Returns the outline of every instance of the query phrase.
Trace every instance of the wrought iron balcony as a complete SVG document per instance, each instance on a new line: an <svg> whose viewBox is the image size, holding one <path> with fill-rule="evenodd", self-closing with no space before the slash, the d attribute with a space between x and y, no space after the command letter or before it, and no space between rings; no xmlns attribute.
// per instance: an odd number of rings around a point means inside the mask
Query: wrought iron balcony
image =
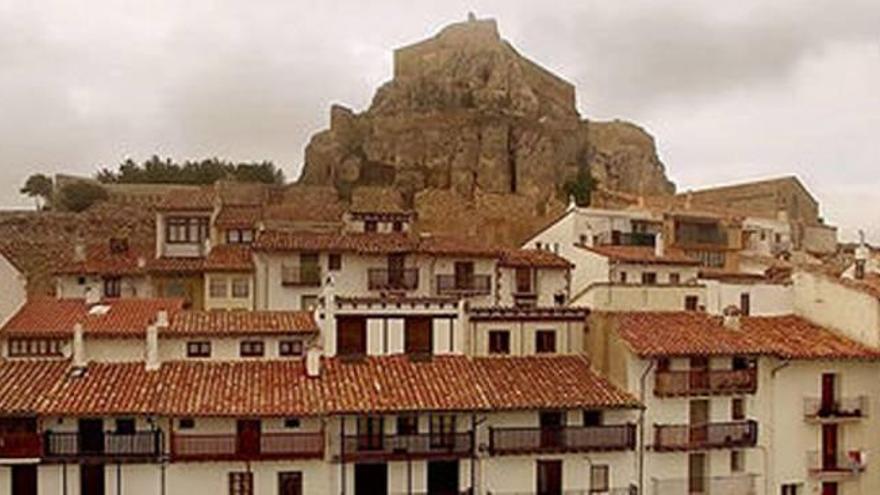
<svg viewBox="0 0 880 495"><path fill-rule="evenodd" d="M659 451L680 451L753 447L757 444L758 427L757 422L751 421L716 423L709 423L701 425L655 425L655 437L654 450Z"/></svg>
<svg viewBox="0 0 880 495"><path fill-rule="evenodd" d="M807 462L809 475L822 481L830 481L851 479L860 475L867 467L866 457L862 451L858 450L840 452L829 454L817 451L811 451L807 453Z"/></svg>
<svg viewBox="0 0 880 495"><path fill-rule="evenodd" d="M104 459L118 461L133 461L156 460L163 454L163 436L161 431L142 431L133 433L126 433L106 432L98 434L84 434L76 432L45 432L44 437L44 457L49 460Z"/></svg>
<svg viewBox="0 0 880 495"><path fill-rule="evenodd" d="M319 287L322 281L322 277L320 267L316 265L302 265L298 266L286 266L282 267L282 285L293 287Z"/></svg>
<svg viewBox="0 0 880 495"><path fill-rule="evenodd" d="M6 433L0 433L0 458L5 459L20 459L27 458L34 459L42 456L42 446L41 437L38 433L16 432L10 432Z"/></svg>
<svg viewBox="0 0 880 495"><path fill-rule="evenodd" d="M843 398L832 401L825 400L818 398L804 398L804 414L806 419L810 421L827 422L862 419L868 417L869 399L866 395L857 397Z"/></svg>
<svg viewBox="0 0 880 495"><path fill-rule="evenodd" d="M419 270L415 268L387 269L379 268L372 268L368 270L368 290L375 291L392 291L396 292L409 291L413 291L417 289L419 284Z"/></svg>
<svg viewBox="0 0 880 495"><path fill-rule="evenodd" d="M234 434L217 434L213 435L173 433L171 437L171 459L178 461L252 460L295 459L318 459L324 457L324 436L322 432L312 433L266 433L250 438Z"/></svg>
<svg viewBox="0 0 880 495"><path fill-rule="evenodd" d="M341 451L339 456L343 462L360 461L374 461L420 459L448 459L465 458L471 456L474 450L472 433L450 433L448 434L423 434L401 435L352 435L343 437Z"/></svg>
<svg viewBox="0 0 880 495"><path fill-rule="evenodd" d="M635 448L636 438L636 425L625 424L623 425L609 425L586 427L534 428L490 428L489 452L493 455L544 453L583 452L631 450Z"/></svg>
<svg viewBox="0 0 880 495"><path fill-rule="evenodd" d="M448 295L465 297L491 294L491 276L487 275L473 275L466 277L457 277L454 275L436 275L437 295Z"/></svg>
<svg viewBox="0 0 880 495"><path fill-rule="evenodd" d="M655 383L654 392L657 397L665 397L711 395L754 394L757 388L757 372L755 368L739 370L702 370L680 371L664 371L655 373Z"/></svg>

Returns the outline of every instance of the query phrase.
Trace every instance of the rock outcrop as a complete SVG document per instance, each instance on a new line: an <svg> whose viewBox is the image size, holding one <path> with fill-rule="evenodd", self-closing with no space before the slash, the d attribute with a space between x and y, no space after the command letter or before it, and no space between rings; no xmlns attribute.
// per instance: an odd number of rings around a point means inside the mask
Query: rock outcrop
<svg viewBox="0 0 880 495"><path fill-rule="evenodd" d="M524 57L500 37L494 20L473 20L448 26L433 38L394 51L394 78L379 88L368 110L358 114L341 106L332 106L330 128L313 136L307 148L300 184L334 186L342 198L350 198L354 189L364 186L393 188L399 192L408 206L417 210L420 227L437 231L466 229L474 232L486 226L498 242L518 242L522 237L565 207L565 184L575 178L579 169L586 166L605 187L630 193L656 195L674 193L674 185L666 178L663 164L658 160L652 137L637 126L621 122L600 123L583 120L576 110L575 87Z"/></svg>

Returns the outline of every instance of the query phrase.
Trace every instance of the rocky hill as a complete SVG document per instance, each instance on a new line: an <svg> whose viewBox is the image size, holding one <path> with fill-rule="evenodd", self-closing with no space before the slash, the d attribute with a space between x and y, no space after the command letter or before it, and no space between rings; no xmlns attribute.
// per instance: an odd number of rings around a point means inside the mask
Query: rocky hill
<svg viewBox="0 0 880 495"><path fill-rule="evenodd" d="M394 78L378 89L369 108L360 114L338 105L331 109L331 127L313 136L307 148L300 185L334 186L344 199L361 186L395 188L409 207L418 211L420 229L487 235L500 242L517 242L565 208L564 185L586 166L605 188L634 194L659 195L675 192L656 153L653 138L636 125L623 122L595 122L581 117L576 108L574 86L524 57L500 37L495 20L471 20L448 26L433 38L394 51Z"/></svg>

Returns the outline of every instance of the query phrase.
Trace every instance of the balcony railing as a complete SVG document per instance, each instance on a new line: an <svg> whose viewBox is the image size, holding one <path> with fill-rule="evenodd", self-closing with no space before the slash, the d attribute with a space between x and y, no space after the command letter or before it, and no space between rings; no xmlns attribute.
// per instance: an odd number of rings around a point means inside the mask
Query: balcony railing
<svg viewBox="0 0 880 495"><path fill-rule="evenodd" d="M757 385L757 369L734 370L666 371L656 373L654 393L661 397L707 395L748 394L756 393Z"/></svg>
<svg viewBox="0 0 880 495"><path fill-rule="evenodd" d="M352 461L424 459L429 458L446 458L450 459L470 457L473 453L473 436L469 433L456 433L452 434L424 434L402 435L370 436L353 435L344 437L342 442L341 459L346 462Z"/></svg>
<svg viewBox="0 0 880 495"><path fill-rule="evenodd" d="M658 451L678 451L752 447L757 444L758 424L754 421L744 421L742 422L712 423L701 425L655 425L655 440L654 449Z"/></svg>
<svg viewBox="0 0 880 495"><path fill-rule="evenodd" d="M419 270L415 268L391 269L372 268L368 270L368 290L375 291L412 291L417 289L419 284Z"/></svg>
<svg viewBox="0 0 880 495"><path fill-rule="evenodd" d="M97 458L118 460L135 459L141 460L159 457L163 451L163 437L161 431L143 431L129 434L125 433L105 432L101 434L82 434L75 432L46 432L44 439L44 456L48 459L68 459Z"/></svg>
<svg viewBox="0 0 880 495"><path fill-rule="evenodd" d="M282 267L282 285L296 287L296 286L305 287L317 287L321 285L321 271L319 266L299 265L301 266L286 266Z"/></svg>
<svg viewBox="0 0 880 495"><path fill-rule="evenodd" d="M437 295L448 295L468 297L469 296L486 295L491 294L491 276L487 275L474 275L464 278L453 275L437 275Z"/></svg>
<svg viewBox="0 0 880 495"><path fill-rule="evenodd" d="M320 432L313 433L261 433L258 439L247 441L235 434L225 434L210 435L173 433L171 439L171 460L186 461L241 460L293 459L315 459L322 458L324 454L324 435Z"/></svg>
<svg viewBox="0 0 880 495"><path fill-rule="evenodd" d="M489 452L494 455L542 453L609 451L629 450L634 449L636 440L636 429L633 424L585 427L535 428L512 428L490 429L490 437Z"/></svg>
<svg viewBox="0 0 880 495"><path fill-rule="evenodd" d="M816 421L828 421L858 419L864 418L868 416L869 400L867 396L857 396L859 397L844 398L833 401L826 401L819 398L804 398L804 414L806 419Z"/></svg>
<svg viewBox="0 0 880 495"><path fill-rule="evenodd" d="M807 462L809 474L813 477L825 481L851 478L860 475L867 467L866 457L863 452L857 450L852 451L840 452L833 455L827 455L818 451L811 451L807 453Z"/></svg>
<svg viewBox="0 0 880 495"><path fill-rule="evenodd" d="M706 477L663 479L652 479L648 493L652 495L683 495L700 494L723 495L755 495L757 491L756 474L743 474L730 476L714 477Z"/></svg>
<svg viewBox="0 0 880 495"><path fill-rule="evenodd" d="M6 459L39 458L42 454L42 449L41 436L37 433L0 433L0 458Z"/></svg>

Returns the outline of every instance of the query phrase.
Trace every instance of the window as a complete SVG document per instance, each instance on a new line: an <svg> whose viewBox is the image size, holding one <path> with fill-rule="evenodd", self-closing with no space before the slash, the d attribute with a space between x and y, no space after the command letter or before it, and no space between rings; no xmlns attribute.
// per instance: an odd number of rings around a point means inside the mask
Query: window
<svg viewBox="0 0 880 495"><path fill-rule="evenodd" d="M392 225L392 228L393 232L402 232L403 230L403 222L399 221L394 221Z"/></svg>
<svg viewBox="0 0 880 495"><path fill-rule="evenodd" d="M406 415L397 416L397 435L414 435L418 434L418 416L411 414Z"/></svg>
<svg viewBox="0 0 880 495"><path fill-rule="evenodd" d="M300 428L301 424L301 422L299 418L286 418L284 421L284 427L289 429L293 429Z"/></svg>
<svg viewBox="0 0 880 495"><path fill-rule="evenodd" d="M64 341L51 339L10 339L8 342L8 356L12 358L17 357L50 357L54 356L59 357L63 355L62 347Z"/></svg>
<svg viewBox="0 0 880 495"><path fill-rule="evenodd" d="M592 465L590 468L590 493L601 493L608 492L610 489L609 485L610 471L609 466L605 465Z"/></svg>
<svg viewBox="0 0 880 495"><path fill-rule="evenodd" d="M279 342L279 355L285 357L298 357L303 355L303 342L300 340L284 340Z"/></svg>
<svg viewBox="0 0 880 495"><path fill-rule="evenodd" d="M657 369L657 372L666 372L670 370L670 360L667 358L658 358L657 361L656 365Z"/></svg>
<svg viewBox="0 0 880 495"><path fill-rule="evenodd" d="M745 420L745 404L744 399L740 398L733 398L731 404L731 415L733 420Z"/></svg>
<svg viewBox="0 0 880 495"><path fill-rule="evenodd" d="M229 484L230 488L229 491L230 495L253 495L253 474L250 472L229 472Z"/></svg>
<svg viewBox="0 0 880 495"><path fill-rule="evenodd" d="M226 233L226 239L228 244L249 244L253 242L254 236L254 231L251 229L229 229Z"/></svg>
<svg viewBox="0 0 880 495"><path fill-rule="evenodd" d="M621 284L625 284L629 281L628 280L627 272L620 272L619 275L619 279Z"/></svg>
<svg viewBox="0 0 880 495"><path fill-rule="evenodd" d="M801 495L800 486L799 484L782 484L780 495Z"/></svg>
<svg viewBox="0 0 880 495"><path fill-rule="evenodd" d="M87 279L84 277L81 276L77 278L77 284L81 286L86 284Z"/></svg>
<svg viewBox="0 0 880 495"><path fill-rule="evenodd" d="M409 317L404 319L404 350L406 354L426 356L432 353L433 334L432 329L432 318L428 317Z"/></svg>
<svg viewBox="0 0 880 495"><path fill-rule="evenodd" d="M532 269L525 267L518 267L515 272L516 284L516 292L520 294L530 294L533 292L532 283Z"/></svg>
<svg viewBox="0 0 880 495"><path fill-rule="evenodd" d="M743 356L734 356L732 360L732 369L737 370L745 370L750 369L756 367L756 361L752 358L747 357Z"/></svg>
<svg viewBox="0 0 880 495"><path fill-rule="evenodd" d="M586 245L588 240L588 239L587 235L583 234L580 234L579 237L579 243L582 245Z"/></svg>
<svg viewBox="0 0 880 495"><path fill-rule="evenodd" d="M250 280L247 278L235 278L232 282L232 294L234 298L248 298L250 295Z"/></svg>
<svg viewBox="0 0 880 495"><path fill-rule="evenodd" d="M690 295L685 296L685 310L690 311L698 311L698 306L699 300L698 296Z"/></svg>
<svg viewBox="0 0 880 495"><path fill-rule="evenodd" d="M263 341L242 341L240 344L240 357L260 357L264 356L264 345Z"/></svg>
<svg viewBox="0 0 880 495"><path fill-rule="evenodd" d="M601 410L585 410L583 414L583 422L585 427L601 426L603 423L603 414Z"/></svg>
<svg viewBox="0 0 880 495"><path fill-rule="evenodd" d="M535 353L552 353L556 352L556 332L552 330L538 330L535 335Z"/></svg>
<svg viewBox="0 0 880 495"><path fill-rule="evenodd" d="M376 220L366 220L364 223L364 231L367 232L377 232L378 228L378 224Z"/></svg>
<svg viewBox="0 0 880 495"><path fill-rule="evenodd" d="M332 253L328 255L328 271L340 271L342 268L342 255L337 253Z"/></svg>
<svg viewBox="0 0 880 495"><path fill-rule="evenodd" d="M193 341L187 343L187 357L194 358L211 357L211 343L208 341Z"/></svg>
<svg viewBox="0 0 880 495"><path fill-rule="evenodd" d="M670 273L669 276L669 284L674 285L680 285L681 281L679 273Z"/></svg>
<svg viewBox="0 0 880 495"><path fill-rule="evenodd" d="M730 471L733 473L741 473L744 469L744 451L735 450L730 453Z"/></svg>
<svg viewBox="0 0 880 495"><path fill-rule="evenodd" d="M195 420L192 418L182 418L178 420L178 428L181 430L186 430L195 428Z"/></svg>
<svg viewBox="0 0 880 495"><path fill-rule="evenodd" d="M304 310L312 310L318 307L318 296L314 295L302 295L300 299L301 299L301 308Z"/></svg>
<svg viewBox="0 0 880 495"><path fill-rule="evenodd" d="M278 475L279 495L303 495L303 477L301 472L279 472Z"/></svg>
<svg viewBox="0 0 880 495"><path fill-rule="evenodd" d="M750 316L750 293L742 293L740 296L740 308L742 316Z"/></svg>
<svg viewBox="0 0 880 495"><path fill-rule="evenodd" d="M213 276L210 278L209 289L209 293L211 298L228 298L228 280L224 277L219 277Z"/></svg>
<svg viewBox="0 0 880 495"><path fill-rule="evenodd" d="M454 445L455 425L455 415L432 415L430 419L430 442L432 447L449 447Z"/></svg>
<svg viewBox="0 0 880 495"><path fill-rule="evenodd" d="M357 421L358 450L381 450L383 446L384 436L384 419L380 416L360 416Z"/></svg>
<svg viewBox="0 0 880 495"><path fill-rule="evenodd" d="M208 236L208 217L171 217L166 220L166 242L171 244L180 243L202 243Z"/></svg>
<svg viewBox="0 0 880 495"><path fill-rule="evenodd" d="M643 285L653 285L657 283L657 274L654 272L643 272L641 276L641 280Z"/></svg>
<svg viewBox="0 0 880 495"><path fill-rule="evenodd" d="M505 330L493 330L489 332L489 354L510 354L510 333Z"/></svg>
<svg viewBox="0 0 880 495"><path fill-rule="evenodd" d="M366 355L367 344L366 317L356 316L345 317L341 316L337 318L337 354L344 357L353 358L357 358Z"/></svg>
<svg viewBox="0 0 880 495"><path fill-rule="evenodd" d="M122 435L131 435L135 434L135 420L132 418L119 418L115 420L115 433Z"/></svg>
<svg viewBox="0 0 880 495"><path fill-rule="evenodd" d="M108 277L104 279L104 297L109 298L117 298L121 297L122 289L122 281L120 277Z"/></svg>

